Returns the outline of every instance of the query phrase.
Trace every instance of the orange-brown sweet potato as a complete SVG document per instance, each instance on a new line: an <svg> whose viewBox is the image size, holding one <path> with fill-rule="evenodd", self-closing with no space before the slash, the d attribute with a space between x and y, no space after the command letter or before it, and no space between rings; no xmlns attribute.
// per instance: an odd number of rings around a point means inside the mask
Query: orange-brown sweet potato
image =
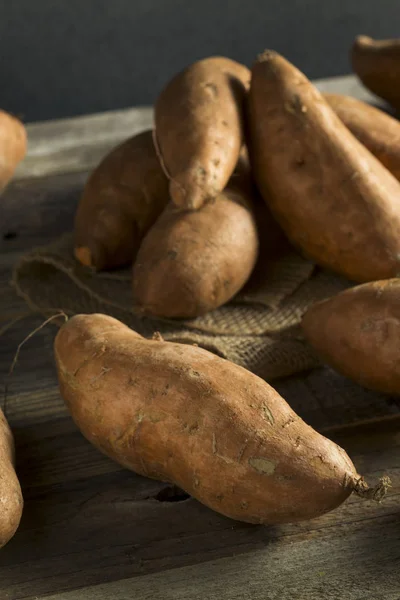
<svg viewBox="0 0 400 600"><path fill-rule="evenodd" d="M169 200L168 189L168 181L160 165L154 146L152 132L145 131L127 140L109 153L101 162L88 179L78 207L75 222L75 257L84 265L93 267L98 270L116 268L131 263L134 259L142 238L161 212Z"/></svg>
<svg viewBox="0 0 400 600"><path fill-rule="evenodd" d="M400 279L392 279L383 281L371 282L347 290L331 298L311 306L303 317L302 326L307 339L324 361L340 372L363 386L385 393L400 395L399 345L400 333Z"/></svg>
<svg viewBox="0 0 400 600"><path fill-rule="evenodd" d="M370 37L363 35L356 37L351 50L351 60L353 69L365 86L375 94L388 102L397 109L400 109L400 39L375 40Z"/></svg>
<svg viewBox="0 0 400 600"><path fill-rule="evenodd" d="M236 170L227 187L213 202L205 205L197 211L180 211L171 203L164 211L142 242L133 270L133 287L135 300L143 312L151 315L174 318L195 317L215 309L230 300L244 285L252 273L258 255L258 232L253 210L253 187L247 163L243 160Z"/></svg>
<svg viewBox="0 0 400 600"><path fill-rule="evenodd" d="M234 364L198 347L143 338L115 319L102 315L78 315L62 326L55 339L55 355L61 394L81 432L100 450L124 466L142 475L176 484L209 507L229 517L253 523L280 523L313 518L337 507L355 490L366 488L344 450L309 427L291 409L279 394L263 380Z"/></svg>
<svg viewBox="0 0 400 600"><path fill-rule="evenodd" d="M261 193L291 242L319 264L358 282L392 277L400 273L400 183L347 129L317 90L300 71L275 52L268 51L259 57L253 68L249 98L250 152L254 175Z"/></svg>
<svg viewBox="0 0 400 600"><path fill-rule="evenodd" d="M18 119L4 111L0 111L0 192L4 189L11 179L18 164L25 156L27 147L27 137L25 127Z"/></svg>
<svg viewBox="0 0 400 600"><path fill-rule="evenodd" d="M170 179L170 196L176 206L185 209L198 209L206 202L215 198L225 187L235 168L244 136L243 115L243 103L250 79L250 72L246 67L230 59L221 57L211 57L196 62L174 77L166 86L156 101L155 110L155 126L158 149L166 172Z"/></svg>
<svg viewBox="0 0 400 600"><path fill-rule="evenodd" d="M0 409L0 548L8 542L17 530L22 515L23 501L20 485L14 469L14 446L12 434L7 422L2 411Z"/></svg>
<svg viewBox="0 0 400 600"><path fill-rule="evenodd" d="M396 119L379 109L372 106L353 97L337 94L324 94L325 99L341 120L353 134L396 178L400 180L400 122Z"/></svg>

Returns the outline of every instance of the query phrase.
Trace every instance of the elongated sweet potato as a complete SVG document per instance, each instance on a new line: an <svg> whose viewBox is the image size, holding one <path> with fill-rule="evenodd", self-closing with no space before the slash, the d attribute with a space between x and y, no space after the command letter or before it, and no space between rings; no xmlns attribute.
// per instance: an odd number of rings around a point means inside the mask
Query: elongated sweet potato
<svg viewBox="0 0 400 600"><path fill-rule="evenodd" d="M375 40L367 36L361 35L356 37L351 50L351 60L353 69L365 86L375 94L388 102L397 109L400 109L400 39Z"/></svg>
<svg viewBox="0 0 400 600"><path fill-rule="evenodd" d="M242 288L251 274L256 262L258 250L258 234L252 206L253 187L248 166L244 160L237 168L226 189L218 195L214 202L205 205L197 211L180 211L170 203L143 240L133 270L133 287L135 300L144 312L157 316L179 318L199 316L224 304Z"/></svg>
<svg viewBox="0 0 400 600"><path fill-rule="evenodd" d="M383 281L371 282L347 290L331 298L313 305L304 315L302 325L306 337L324 361L335 369L363 386L386 393L400 395L399 345L400 333L400 279L392 279Z"/></svg>
<svg viewBox="0 0 400 600"><path fill-rule="evenodd" d="M374 490L368 490L344 450L306 425L275 390L261 379L238 366L197 347L157 340L146 340L113 318L102 315L78 315L62 326L55 339L55 355L61 393L76 423L84 435L100 450L124 466L146 476L174 483L211 508L227 516L252 523L278 523L313 518L335 508L354 491L380 499L385 487L384 481Z"/></svg>
<svg viewBox="0 0 400 600"><path fill-rule="evenodd" d="M172 79L160 94L155 106L155 124L157 143L163 165L170 178L170 195L176 206L186 209L198 209L206 202L215 198L225 187L237 163L244 135L243 126L243 103L250 79L250 72L246 67L232 60L221 57L212 57L194 63Z"/></svg>
<svg viewBox="0 0 400 600"><path fill-rule="evenodd" d="M361 143L399 180L400 178L400 122L383 111L357 99L352 97L338 94L324 94L325 99L341 120Z"/></svg>
<svg viewBox="0 0 400 600"><path fill-rule="evenodd" d="M109 153L101 162L91 175L86 185L79 204L75 220L75 257L84 265L93 267L98 270L115 268L132 263L144 235L162 211L169 199L168 190L168 181L163 172L154 147L152 131L145 131L127 140Z"/></svg>
<svg viewBox="0 0 400 600"><path fill-rule="evenodd" d="M254 65L249 96L250 152L254 175L261 193L291 242L319 264L358 282L394 277L400 272L400 183L348 130L320 94L301 72L275 52L266 51Z"/></svg>
<svg viewBox="0 0 400 600"><path fill-rule="evenodd" d="M11 179L18 164L25 156L27 147L27 137L25 127L18 119L4 111L0 111L0 192L4 189Z"/></svg>
<svg viewBox="0 0 400 600"><path fill-rule="evenodd" d="M12 434L7 422L2 411L0 409L0 548L6 544L12 537L18 528L22 514L23 504L23 500L20 485L14 469L14 446Z"/></svg>

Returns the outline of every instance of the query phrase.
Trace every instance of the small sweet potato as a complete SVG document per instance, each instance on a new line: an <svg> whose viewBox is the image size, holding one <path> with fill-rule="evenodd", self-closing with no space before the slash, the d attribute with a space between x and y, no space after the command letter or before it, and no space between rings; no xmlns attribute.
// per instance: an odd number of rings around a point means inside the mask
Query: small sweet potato
<svg viewBox="0 0 400 600"><path fill-rule="evenodd" d="M267 51L254 64L249 99L249 146L254 175L261 193L291 242L319 264L358 282L394 277L400 272L400 183L348 130L317 90L300 71L275 52Z"/></svg>
<svg viewBox="0 0 400 600"><path fill-rule="evenodd" d="M130 138L114 149L104 158L88 179L78 207L75 222L75 257L84 265L93 267L98 270L117 268L128 264L133 261L142 239L163 209L169 200L168 189L168 181L160 165L154 146L152 132L146 131Z"/></svg>
<svg viewBox="0 0 400 600"><path fill-rule="evenodd" d="M11 179L18 164L25 156L27 148L27 137L25 127L18 119L4 111L0 111L0 192L4 189Z"/></svg>
<svg viewBox="0 0 400 600"><path fill-rule="evenodd" d="M385 100L395 108L400 110L400 39L375 40L370 37L363 35L356 37L351 50L351 60L353 69L365 86L376 95Z"/></svg>
<svg viewBox="0 0 400 600"><path fill-rule="evenodd" d="M60 328L55 341L55 356L61 393L79 429L97 448L125 467L145 476L174 483L209 507L229 517L253 523L280 523L313 518L337 507L354 491L379 498L384 490L385 481L374 490L368 490L345 451L304 423L274 389L261 379L242 368L201 348L157 339L148 341L112 317L96 315L77 315Z"/></svg>
<svg viewBox="0 0 400 600"><path fill-rule="evenodd" d="M180 211L171 202L150 230L143 241L133 268L133 287L135 300L143 312L156 316L175 318L189 318L199 316L220 306L232 298L243 286L250 276L255 265L258 252L258 233L252 206L252 183L247 166L244 162L236 170L227 187L212 203L208 203L197 211Z"/></svg>
<svg viewBox="0 0 400 600"><path fill-rule="evenodd" d="M372 106L353 97L337 94L324 94L325 99L341 120L361 143L400 181L400 122L396 119L379 109Z"/></svg>
<svg viewBox="0 0 400 600"><path fill-rule="evenodd" d="M302 326L307 339L324 361L338 371L363 386L385 393L400 395L399 345L400 333L400 279L392 279L383 281L372 282L351 288L331 298L313 305L303 316Z"/></svg>
<svg viewBox="0 0 400 600"><path fill-rule="evenodd" d="M244 136L243 113L244 97L249 86L250 72L246 67L230 59L221 57L211 57L196 62L174 77L163 90L157 100L155 107L155 126L158 150L166 172L170 179L170 196L176 206L185 209L198 209L206 202L213 199L224 189L236 166Z"/></svg>
<svg viewBox="0 0 400 600"><path fill-rule="evenodd" d="M23 500L20 485L14 469L14 446L12 434L8 424L2 411L0 409L0 548L4 546L12 537L18 528L22 514L23 506Z"/></svg>

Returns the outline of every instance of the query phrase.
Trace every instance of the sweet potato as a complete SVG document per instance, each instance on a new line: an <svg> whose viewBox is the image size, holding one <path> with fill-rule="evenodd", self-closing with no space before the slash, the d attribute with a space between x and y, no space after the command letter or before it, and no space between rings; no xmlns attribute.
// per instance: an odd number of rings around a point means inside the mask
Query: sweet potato
<svg viewBox="0 0 400 600"><path fill-rule="evenodd" d="M261 193L288 237L303 253L321 265L358 282L362 282L396 276L400 271L400 183L348 130L316 89L299 70L275 52L266 51L253 66L249 103L250 152L254 175Z"/></svg>
<svg viewBox="0 0 400 600"><path fill-rule="evenodd" d="M349 96L334 94L324 94L325 99L341 120L361 143L399 180L400 178L400 122L383 111L357 99Z"/></svg>
<svg viewBox="0 0 400 600"><path fill-rule="evenodd" d="M225 187L235 168L244 136L242 111L246 91L249 85L250 73L246 67L232 60L221 57L211 57L194 63L172 79L158 97L155 107L155 126L158 149L166 172L170 179L170 197L177 207L188 209L198 209L206 202L215 198Z"/></svg>
<svg viewBox="0 0 400 600"><path fill-rule="evenodd" d="M8 424L2 411L0 409L0 548L4 546L12 537L18 528L22 514L23 504L23 500L20 485L14 469L14 446L12 434Z"/></svg>
<svg viewBox="0 0 400 600"><path fill-rule="evenodd" d="M258 250L258 234L252 207L252 195L253 189L247 164L244 160L237 168L226 189L218 195L214 202L205 205L197 211L180 211L171 203L164 211L143 241L133 268L133 285L135 301L145 313L157 316L177 318L196 317L214 309L230 300L243 286L251 274L256 262Z"/></svg>
<svg viewBox="0 0 400 600"><path fill-rule="evenodd" d="M25 127L18 119L4 111L0 111L0 192L4 189L11 179L18 164L25 157L27 146L27 137Z"/></svg>
<svg viewBox="0 0 400 600"><path fill-rule="evenodd" d="M154 146L152 132L145 131L128 139L108 154L89 177L79 204L75 220L75 257L84 265L93 267L98 270L120 267L132 263L144 235L162 211L169 199L168 190L168 181L160 165Z"/></svg>
<svg viewBox="0 0 400 600"><path fill-rule="evenodd" d="M341 373L364 386L385 393L400 394L399 346L400 332L400 279L392 279L383 281L371 282L351 288L331 298L313 305L303 316L302 326L307 339L325 362Z"/></svg>
<svg viewBox="0 0 400 600"><path fill-rule="evenodd" d="M125 467L145 476L174 483L209 507L229 517L253 523L279 523L313 518L337 507L355 490L378 499L384 490L385 482L369 491L344 450L306 425L272 387L248 371L201 348L160 340L146 340L112 317L96 315L76 315L59 330L55 342L55 356L61 393L79 429L97 448Z"/></svg>
<svg viewBox="0 0 400 600"><path fill-rule="evenodd" d="M356 37L351 50L351 56L352 68L366 87L375 94L388 102L397 109L400 109L400 39L376 40L364 35L361 35Z"/></svg>

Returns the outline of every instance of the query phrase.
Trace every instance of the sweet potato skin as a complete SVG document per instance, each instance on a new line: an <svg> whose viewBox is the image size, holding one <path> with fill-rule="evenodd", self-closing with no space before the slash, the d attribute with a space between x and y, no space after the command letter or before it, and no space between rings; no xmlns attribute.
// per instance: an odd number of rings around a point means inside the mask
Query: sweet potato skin
<svg viewBox="0 0 400 600"><path fill-rule="evenodd" d="M261 193L291 242L305 254L321 265L358 282L362 282L392 277L400 273L400 184L394 177L348 130L320 94L304 75L277 53L266 51L254 65L249 100L250 154L255 178Z"/></svg>
<svg viewBox="0 0 400 600"><path fill-rule="evenodd" d="M245 96L249 86L250 72L246 67L230 59L221 57L212 57L196 62L174 77L166 86L155 103L155 126L158 149L165 169L170 178L170 196L176 206L183 209L198 209L208 201L213 200L225 187L236 165L244 138L243 107Z"/></svg>
<svg viewBox="0 0 400 600"><path fill-rule="evenodd" d="M313 518L335 508L349 496L358 477L351 461L343 450L304 423L274 389L261 379L238 366L198 347L155 340L146 340L113 318L102 315L77 315L61 327L55 341L55 356L61 393L79 429L97 448L124 466L142 475L174 483L209 507L229 517L253 523L279 523Z"/></svg>
<svg viewBox="0 0 400 600"><path fill-rule="evenodd" d="M242 288L252 273L258 254L258 233L252 205L252 185L249 173L239 168L224 191L218 195L214 202L205 205L197 211L179 211L170 203L143 240L133 268L133 290L135 301L140 310L151 315L172 318L192 318L206 313L226 303Z"/></svg>
<svg viewBox="0 0 400 600"><path fill-rule="evenodd" d="M395 108L400 110L400 39L375 40L370 37L363 35L356 37L351 50L351 61L353 70L368 89L381 98L385 100Z"/></svg>
<svg viewBox="0 0 400 600"><path fill-rule="evenodd" d="M168 202L168 181L161 167L155 150L152 131L147 130L130 138L111 151L101 162L88 179L78 207L75 219L75 257L84 265L93 267L98 270L116 268L132 263L143 237Z"/></svg>
<svg viewBox="0 0 400 600"><path fill-rule="evenodd" d="M24 125L18 119L4 111L0 111L0 192L4 189L11 179L19 162L24 158L27 148L27 135Z"/></svg>
<svg viewBox="0 0 400 600"><path fill-rule="evenodd" d="M3 412L0 409L0 548L4 546L13 536L19 525L22 514L23 506L23 500L20 485L14 469L14 446L12 434Z"/></svg>
<svg viewBox="0 0 400 600"><path fill-rule="evenodd" d="M400 181L400 122L383 111L353 97L337 94L324 94L325 99L340 119L359 141Z"/></svg>
<svg viewBox="0 0 400 600"><path fill-rule="evenodd" d="M383 281L372 282L351 288L331 298L311 306L303 317L302 326L307 339L324 361L338 371L361 385L380 392L392 394L400 394L399 350L400 328L400 280L392 279Z"/></svg>

